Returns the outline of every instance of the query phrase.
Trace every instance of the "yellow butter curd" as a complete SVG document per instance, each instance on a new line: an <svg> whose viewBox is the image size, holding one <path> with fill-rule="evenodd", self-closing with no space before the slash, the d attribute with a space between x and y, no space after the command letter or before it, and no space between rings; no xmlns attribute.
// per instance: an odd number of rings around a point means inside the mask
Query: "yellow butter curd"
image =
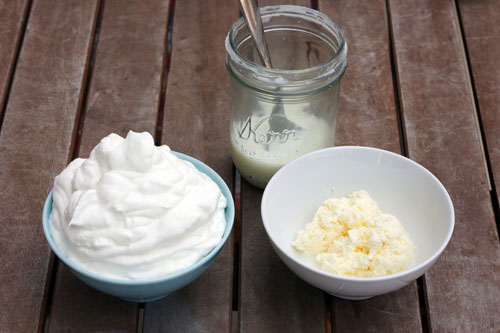
<svg viewBox="0 0 500 333"><path fill-rule="evenodd" d="M369 195L367 191L361 190L354 192L346 197L328 199L319 207L312 221L306 225L304 229L299 231L296 239L292 244L297 250L315 256L317 262L324 271L340 275L356 277L379 277L398 273L409 268L413 257L414 247L408 235L396 217L392 215L381 212L376 203Z"/></svg>

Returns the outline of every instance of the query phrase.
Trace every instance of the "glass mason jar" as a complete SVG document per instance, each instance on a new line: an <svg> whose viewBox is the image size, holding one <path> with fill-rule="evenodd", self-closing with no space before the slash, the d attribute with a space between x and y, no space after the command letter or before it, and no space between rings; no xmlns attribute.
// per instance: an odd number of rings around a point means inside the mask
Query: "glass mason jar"
<svg viewBox="0 0 500 333"><path fill-rule="evenodd" d="M264 188L271 177L280 167L299 156L312 151L334 145L335 131L338 108L340 81L346 68L347 46L342 29L329 17L315 10L297 6L284 5L261 8L262 20L273 68L267 68L260 64L257 52L243 18L236 21L232 27L226 39L226 63L230 78L231 99L230 134L232 157L235 165L245 179L257 187Z"/></svg>

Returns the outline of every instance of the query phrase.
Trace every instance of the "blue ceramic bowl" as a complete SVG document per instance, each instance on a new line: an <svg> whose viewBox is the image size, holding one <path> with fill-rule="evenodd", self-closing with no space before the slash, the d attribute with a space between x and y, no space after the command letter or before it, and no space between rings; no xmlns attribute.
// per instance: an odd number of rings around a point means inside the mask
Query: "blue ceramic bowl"
<svg viewBox="0 0 500 333"><path fill-rule="evenodd" d="M233 199L229 189L221 177L212 169L202 162L196 159L181 153L173 152L177 157L190 162L200 171L209 176L219 187L227 200L227 206L225 211L226 227L221 240L217 246L204 257L192 266L186 269L169 274L157 279L141 280L122 280L103 277L91 272L85 270L77 266L66 258L56 246L52 237L49 223L52 210L52 190L49 194L45 202L42 219L44 232L46 238L52 250L62 262L64 262L75 275L81 280L90 286L100 291L129 301L140 302L147 302L157 300L181 288L190 283L202 274L211 264L218 254L228 238L233 225L235 212Z"/></svg>

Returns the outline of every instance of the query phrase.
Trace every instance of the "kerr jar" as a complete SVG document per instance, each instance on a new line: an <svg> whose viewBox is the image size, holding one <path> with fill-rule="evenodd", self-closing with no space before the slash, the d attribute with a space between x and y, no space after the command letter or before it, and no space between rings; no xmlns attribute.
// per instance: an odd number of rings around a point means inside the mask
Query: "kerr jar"
<svg viewBox="0 0 500 333"><path fill-rule="evenodd" d="M260 8L273 69L262 66L243 17L236 21L232 27L226 39L226 64L230 77L231 99L230 134L232 157L235 165L246 180L257 187L264 188L271 177L280 167L299 156L312 151L334 145L335 130L338 108L340 81L346 68L347 47L343 31L331 18L315 10L297 6L284 5Z"/></svg>

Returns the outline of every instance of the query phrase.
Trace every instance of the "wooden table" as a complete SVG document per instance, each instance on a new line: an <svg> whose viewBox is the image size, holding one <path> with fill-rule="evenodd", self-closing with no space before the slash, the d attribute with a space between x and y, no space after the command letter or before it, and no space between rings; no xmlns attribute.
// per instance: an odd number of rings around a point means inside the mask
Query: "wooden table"
<svg viewBox="0 0 500 333"><path fill-rule="evenodd" d="M455 234L443 255L426 275L399 291L357 303L332 297L300 280L276 257L263 230L259 209L262 192L241 180L230 159L228 132L229 100L224 39L232 23L240 16L237 1L155 0L0 0L0 224L0 332L62 331L229 332L364 332L373 331L498 332L500 328L500 247L499 243L500 139L500 0L427 0L289 1L318 9L332 17L344 28L349 47L348 68L342 83L340 112L336 142L340 145L361 145L377 147L403 154L425 166L441 180L452 197L456 215ZM111 131L124 135L130 130L152 132L157 142L201 159L220 173L234 192L238 211L233 233L214 265L192 284L159 301L145 304L131 303L99 293L76 279L51 253L41 230L42 205L55 177L73 157L87 157L92 147ZM261 6L281 2L261 0Z"/></svg>

